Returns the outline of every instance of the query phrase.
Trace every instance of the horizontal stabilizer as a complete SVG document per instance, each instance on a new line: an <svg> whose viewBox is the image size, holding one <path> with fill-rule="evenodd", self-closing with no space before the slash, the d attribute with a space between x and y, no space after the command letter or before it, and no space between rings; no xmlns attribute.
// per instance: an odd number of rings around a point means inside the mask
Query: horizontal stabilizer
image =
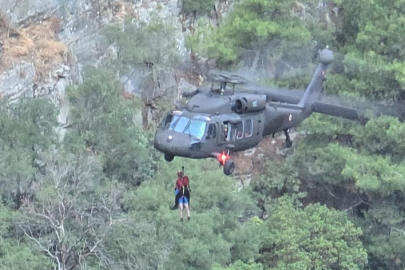
<svg viewBox="0 0 405 270"><path fill-rule="evenodd" d="M340 117L352 120L356 120L362 122L364 121L363 117L354 109L346 107L323 103L320 101L318 101L313 103L312 108L314 112L316 112L324 114L333 116Z"/></svg>

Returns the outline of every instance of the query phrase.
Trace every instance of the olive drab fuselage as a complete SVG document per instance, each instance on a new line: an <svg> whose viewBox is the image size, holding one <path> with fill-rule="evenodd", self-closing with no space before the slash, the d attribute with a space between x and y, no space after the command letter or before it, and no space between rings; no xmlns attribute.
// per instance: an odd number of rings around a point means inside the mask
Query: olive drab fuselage
<svg viewBox="0 0 405 270"><path fill-rule="evenodd" d="M184 109L169 113L157 129L154 142L155 148L169 155L194 158L216 157L218 153L224 152L231 153L237 151L242 151L254 147L267 135L290 128L298 124L311 113L292 108L287 108L282 104L266 102L266 96L250 94L223 95L210 92L201 92L192 97L187 103ZM233 108L243 101L247 104L240 104L239 108L245 110L239 113L237 109ZM182 122L186 123L176 129ZM195 130L187 127L194 126ZM204 104L203 107L197 104Z"/></svg>

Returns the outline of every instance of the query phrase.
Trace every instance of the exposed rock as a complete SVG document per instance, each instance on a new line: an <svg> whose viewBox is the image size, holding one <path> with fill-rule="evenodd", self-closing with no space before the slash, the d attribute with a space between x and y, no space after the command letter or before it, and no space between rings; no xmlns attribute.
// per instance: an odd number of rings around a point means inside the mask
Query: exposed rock
<svg viewBox="0 0 405 270"><path fill-rule="evenodd" d="M13 99L23 96L56 96L51 92L65 85L82 82L83 68L88 65L98 66L103 65L117 57L116 48L108 43L102 32L104 26L113 22L122 21L125 17L131 16L144 21L149 21L155 13L167 23L173 25L177 30L175 36L178 45L178 49L184 59L188 58L182 26L177 16L181 13L181 4L177 0L157 1L151 1L145 0L132 3L123 1L112 1L107 4L94 0L29 0L25 1L3 0L0 10L5 16L9 23L16 29L34 24L40 25L51 17L58 18L61 26L58 30L58 43L67 45L68 57L56 67L47 66L48 70L40 74L46 76L40 83L34 75L40 71L27 57L25 62L14 61L13 57L18 59L21 52L19 51L9 57L9 62L15 64L2 74L0 83L2 91L0 94L9 96ZM125 85L125 89L130 92L141 95L141 85L146 72L142 69L134 69L121 78ZM178 90L176 80L173 73L159 74L159 86L155 95L161 95L160 91L171 89L174 97ZM28 48L23 52L28 57L32 48ZM36 40L32 39L30 44L36 44ZM185 86L183 81L179 89ZM41 59L36 60L41 64Z"/></svg>
<svg viewBox="0 0 405 270"><path fill-rule="evenodd" d="M56 11L61 7L60 1L56 0L24 1L6 0L2 0L0 7L0 11L7 16L11 24L18 25L27 25L31 23L31 21L35 20L48 18Z"/></svg>
<svg viewBox="0 0 405 270"><path fill-rule="evenodd" d="M11 101L15 101L23 97L33 97L33 83L35 76L35 69L34 64L22 61L14 64L12 68L2 73L0 77L0 97L8 97Z"/></svg>
<svg viewBox="0 0 405 270"><path fill-rule="evenodd" d="M87 4L83 3L80 5L80 1L71 1L67 8L61 10L59 15L62 19L63 23L63 27L59 35L60 40L69 46L71 73L71 79L73 83L82 83L83 68L88 65L96 65L107 51L109 45L102 33L102 27L103 23L97 9L91 9L91 2Z"/></svg>
<svg viewBox="0 0 405 270"><path fill-rule="evenodd" d="M54 88L54 90L52 93L52 99L54 103L58 105L59 110L58 119L59 126L57 129L59 135L62 140L64 136L66 132L66 131L65 127L69 125L69 100L67 97L66 92L66 88L69 84L68 80L64 79L60 79L57 83Z"/></svg>
<svg viewBox="0 0 405 270"><path fill-rule="evenodd" d="M60 67L52 72L52 75L55 79L60 78L66 78L69 73L70 69L71 68L65 65L61 65Z"/></svg>
<svg viewBox="0 0 405 270"><path fill-rule="evenodd" d="M244 156L248 157L253 155L255 153L256 149L256 147L249 149L244 152Z"/></svg>

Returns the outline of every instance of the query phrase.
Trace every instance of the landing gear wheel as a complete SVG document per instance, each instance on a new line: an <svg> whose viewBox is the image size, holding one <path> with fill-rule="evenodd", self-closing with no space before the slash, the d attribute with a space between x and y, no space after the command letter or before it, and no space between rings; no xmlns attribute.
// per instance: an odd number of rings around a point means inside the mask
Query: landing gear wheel
<svg viewBox="0 0 405 270"><path fill-rule="evenodd" d="M167 162L171 162L174 158L174 156L166 153L165 152L164 157Z"/></svg>
<svg viewBox="0 0 405 270"><path fill-rule="evenodd" d="M234 172L235 168L235 164L233 160L227 160L225 163L224 168L223 170L225 175L230 175Z"/></svg>
<svg viewBox="0 0 405 270"><path fill-rule="evenodd" d="M292 142L289 135L289 131L288 129L284 129L284 133L286 137L286 146L287 148L291 148L292 144Z"/></svg>

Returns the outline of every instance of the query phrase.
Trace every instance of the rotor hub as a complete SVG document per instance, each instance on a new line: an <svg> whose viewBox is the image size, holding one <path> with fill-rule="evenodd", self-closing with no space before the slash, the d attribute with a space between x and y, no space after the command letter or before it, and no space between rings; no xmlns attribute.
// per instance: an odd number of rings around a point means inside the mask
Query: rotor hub
<svg viewBox="0 0 405 270"><path fill-rule="evenodd" d="M319 54L319 56L320 62L326 65L328 65L332 63L334 59L333 51L329 50L331 49L325 48L327 49L323 49Z"/></svg>

